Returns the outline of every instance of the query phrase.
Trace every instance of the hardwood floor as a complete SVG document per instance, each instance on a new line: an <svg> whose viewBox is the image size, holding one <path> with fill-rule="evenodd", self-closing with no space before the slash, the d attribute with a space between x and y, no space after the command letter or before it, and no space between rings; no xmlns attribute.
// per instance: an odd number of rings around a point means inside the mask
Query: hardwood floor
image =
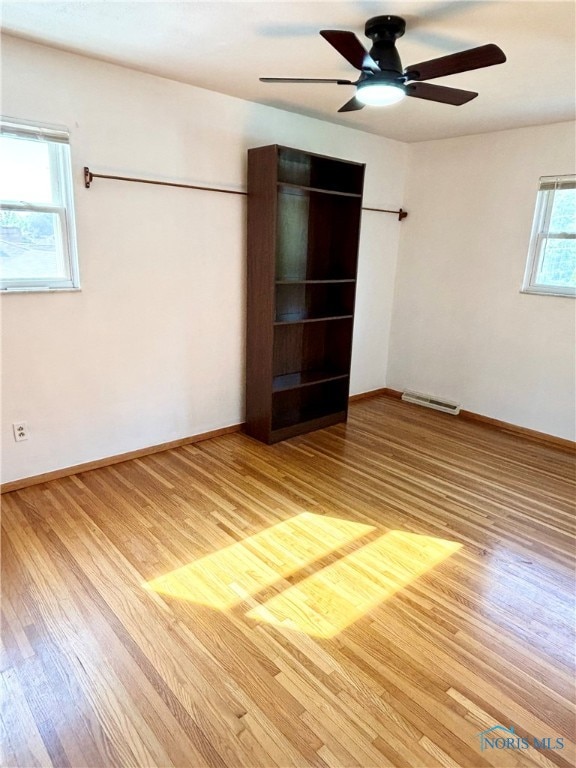
<svg viewBox="0 0 576 768"><path fill-rule="evenodd" d="M2 734L5 766L153 766L262 768L356 766L382 768L570 766L575 765L573 680L575 464L571 454L382 397L354 403L348 423L268 447L237 433L7 494L3 498L3 581ZM482 745L478 733L498 724L515 732L491 731ZM508 748L498 748L497 738L509 738Z"/></svg>

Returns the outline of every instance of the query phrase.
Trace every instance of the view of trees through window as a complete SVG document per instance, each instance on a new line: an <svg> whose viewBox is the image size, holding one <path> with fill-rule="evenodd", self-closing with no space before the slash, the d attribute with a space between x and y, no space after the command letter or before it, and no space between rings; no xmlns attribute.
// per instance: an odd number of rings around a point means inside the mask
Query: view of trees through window
<svg viewBox="0 0 576 768"><path fill-rule="evenodd" d="M57 278L66 274L64 255L62 254L59 215L48 212L1 210L0 215L0 253L2 274L3 278L36 278L40 276Z"/></svg>
<svg viewBox="0 0 576 768"><path fill-rule="evenodd" d="M562 286L576 286L576 189L560 189L555 191L553 204L548 231L548 236L543 239L541 255L538 274L536 282L540 284Z"/></svg>

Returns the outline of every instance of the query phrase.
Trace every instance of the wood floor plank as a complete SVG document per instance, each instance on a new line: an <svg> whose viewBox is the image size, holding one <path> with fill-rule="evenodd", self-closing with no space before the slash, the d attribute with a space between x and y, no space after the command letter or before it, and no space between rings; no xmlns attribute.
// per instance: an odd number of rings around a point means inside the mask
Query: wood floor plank
<svg viewBox="0 0 576 768"><path fill-rule="evenodd" d="M308 768L568 768L576 763L576 705L574 694L576 468L574 456L550 446L380 396L352 404L349 422L267 447L238 432L5 494L3 499L1 733L5 766L69 768ZM510 730L527 748L480 747L479 732L498 725Z"/></svg>

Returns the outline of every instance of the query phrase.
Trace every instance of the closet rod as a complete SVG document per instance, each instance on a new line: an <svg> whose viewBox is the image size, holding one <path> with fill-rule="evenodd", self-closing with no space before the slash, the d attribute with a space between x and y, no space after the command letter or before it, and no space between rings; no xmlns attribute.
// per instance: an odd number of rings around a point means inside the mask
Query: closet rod
<svg viewBox="0 0 576 768"><path fill-rule="evenodd" d="M362 210L388 213L392 213L397 215L399 221L401 221L408 216L408 212L403 210L402 208L398 209L399 210L384 209L368 207L363 207Z"/></svg>
<svg viewBox="0 0 576 768"><path fill-rule="evenodd" d="M97 178L150 184L190 189L218 192L230 194L234 194L246 196L247 191L226 189L206 186L194 185L132 177L92 173L88 167L84 167L84 180L85 188L89 189L93 180ZM362 210L390 213L398 215L398 221L402 220L409 214L401 208L397 210L363 207Z"/></svg>
<svg viewBox="0 0 576 768"><path fill-rule="evenodd" d="M401 207L397 211L393 211L388 208L362 208L363 211L376 211L379 213L395 213L398 217L398 221L402 221L404 219L408 216L408 211L403 211Z"/></svg>
<svg viewBox="0 0 576 768"><path fill-rule="evenodd" d="M84 179L85 187L89 189L92 181L96 178L107 179L150 184L165 186L219 192L231 194L247 195L247 191L226 189L204 186L186 184L173 182L169 182L133 177L129 177L94 173L90 171L89 167L84 167Z"/></svg>

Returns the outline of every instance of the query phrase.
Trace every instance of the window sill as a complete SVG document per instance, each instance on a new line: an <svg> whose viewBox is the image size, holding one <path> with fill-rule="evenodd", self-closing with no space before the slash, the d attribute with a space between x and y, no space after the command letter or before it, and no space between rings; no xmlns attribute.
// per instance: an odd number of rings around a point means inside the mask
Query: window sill
<svg viewBox="0 0 576 768"><path fill-rule="evenodd" d="M559 297L572 299L576 298L576 292L559 292L552 290L554 289L549 290L534 288L523 288L518 291L522 294L532 295L547 296Z"/></svg>
<svg viewBox="0 0 576 768"><path fill-rule="evenodd" d="M9 295L29 293L41 293L45 294L52 293L58 293L81 292L82 288L78 287L53 288L43 287L30 287L28 288L4 288L0 289L0 295Z"/></svg>

